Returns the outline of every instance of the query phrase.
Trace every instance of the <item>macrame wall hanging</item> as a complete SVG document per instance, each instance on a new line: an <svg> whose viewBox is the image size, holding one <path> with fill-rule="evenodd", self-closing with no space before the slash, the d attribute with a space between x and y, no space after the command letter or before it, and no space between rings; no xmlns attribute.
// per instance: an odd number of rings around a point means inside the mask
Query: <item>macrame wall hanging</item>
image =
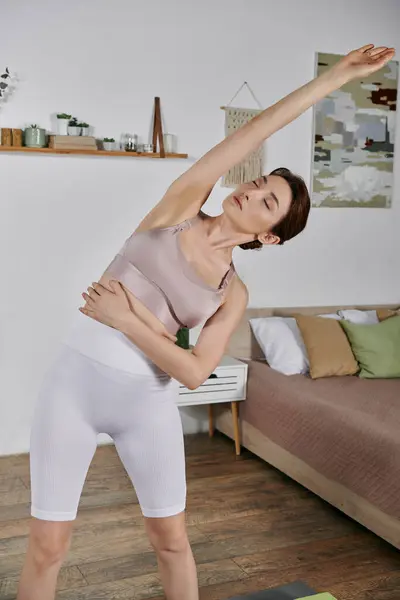
<svg viewBox="0 0 400 600"><path fill-rule="evenodd" d="M227 137L241 127L251 120L263 110L261 105L248 83L245 81L233 97L227 106L220 107L225 111L225 136ZM235 187L240 184L254 180L262 176L264 163L264 145L262 144L258 149L246 157L246 159L232 168L228 172L222 179L221 183L223 187ZM260 109L253 109L232 107L231 104L245 86L247 87L252 96L259 108Z"/></svg>

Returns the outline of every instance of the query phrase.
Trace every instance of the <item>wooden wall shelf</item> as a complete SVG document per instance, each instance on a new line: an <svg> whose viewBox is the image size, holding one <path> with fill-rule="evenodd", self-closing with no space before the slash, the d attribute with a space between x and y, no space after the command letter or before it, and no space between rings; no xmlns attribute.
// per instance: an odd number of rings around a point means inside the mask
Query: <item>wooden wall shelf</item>
<svg viewBox="0 0 400 600"><path fill-rule="evenodd" d="M114 151L74 149L35 148L8 146L0 146L0 152L13 153L13 152L20 153L60 154L84 155L99 156L123 157L140 158L162 159L159 153L142 153L119 151L118 150ZM166 153L165 158L170 159L187 159L189 154L185 154L173 153L175 154Z"/></svg>

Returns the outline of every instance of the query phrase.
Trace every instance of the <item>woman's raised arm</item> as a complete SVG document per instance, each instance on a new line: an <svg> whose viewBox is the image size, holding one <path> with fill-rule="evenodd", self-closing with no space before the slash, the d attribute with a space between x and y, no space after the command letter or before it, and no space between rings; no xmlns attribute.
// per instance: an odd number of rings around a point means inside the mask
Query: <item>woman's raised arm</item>
<svg viewBox="0 0 400 600"><path fill-rule="evenodd" d="M174 225L197 214L206 200L211 190L219 178L228 172L230 168L239 163L250 153L257 149L271 135L291 122L317 102L352 79L366 76L382 68L394 55L394 49L383 47L376 48L372 45L367 45L349 53L331 68L260 113L248 123L222 141L208 152L172 184L163 198L141 223L139 230Z"/></svg>

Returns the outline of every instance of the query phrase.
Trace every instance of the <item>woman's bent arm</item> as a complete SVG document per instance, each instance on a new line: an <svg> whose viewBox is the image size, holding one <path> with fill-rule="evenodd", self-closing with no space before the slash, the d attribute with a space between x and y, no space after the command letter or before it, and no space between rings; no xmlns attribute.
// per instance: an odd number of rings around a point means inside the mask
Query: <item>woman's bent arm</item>
<svg viewBox="0 0 400 600"><path fill-rule="evenodd" d="M194 389L198 387L205 381L218 365L231 335L240 321L246 307L248 298L247 290L242 282L238 278L234 278L231 282L226 300L222 306L206 323L193 350L189 351L181 348L149 327L128 308L121 310L125 301L125 292L119 283L113 282L112 286L116 293L111 292L99 284L94 284L94 288L90 295L84 294L87 307L80 309L83 313L92 318L117 329L127 336L147 357L163 371L190 389Z"/></svg>

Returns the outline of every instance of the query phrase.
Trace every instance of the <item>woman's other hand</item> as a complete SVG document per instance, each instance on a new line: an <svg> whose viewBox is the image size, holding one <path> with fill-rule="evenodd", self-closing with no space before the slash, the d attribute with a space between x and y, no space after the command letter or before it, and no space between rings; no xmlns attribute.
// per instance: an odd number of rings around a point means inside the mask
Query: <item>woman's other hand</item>
<svg viewBox="0 0 400 600"><path fill-rule="evenodd" d="M117 281L109 281L110 290L101 284L96 282L82 295L86 303L85 306L79 309L85 315L104 324L119 330L123 329L126 322L134 318L138 318L154 331L166 338L175 343L177 338L166 329L165 325L154 316L136 297L132 303L132 299L129 300L122 285Z"/></svg>

